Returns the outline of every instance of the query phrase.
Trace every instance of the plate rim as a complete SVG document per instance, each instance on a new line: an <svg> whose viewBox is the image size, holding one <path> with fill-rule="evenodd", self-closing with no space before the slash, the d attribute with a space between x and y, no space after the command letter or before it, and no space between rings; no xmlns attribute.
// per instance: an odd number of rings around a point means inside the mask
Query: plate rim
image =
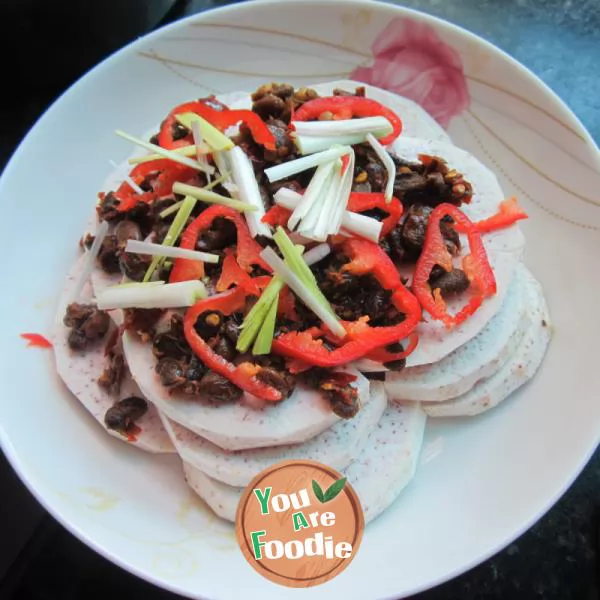
<svg viewBox="0 0 600 600"><path fill-rule="evenodd" d="M229 13L260 10L264 7L276 7L285 3L296 4L295 0L251 0L210 9L195 13L158 28L134 39L124 46L114 51L87 71L57 97L35 121L9 158L0 176L0 202L5 183L41 123L49 118L64 98L76 93L88 81L131 52L135 52L136 47L154 39L158 39L166 33L218 15L226 17ZM299 7L305 10L311 7L318 9L329 4L352 8L367 7L374 11L388 11L432 24L435 28L448 30L474 41L489 52L498 56L535 84L557 107L571 118L596 161L600 166L600 148L578 116L558 94L529 68L493 43L465 28L443 18L418 10L379 0L303 0ZM15 450L8 433L0 421L0 446L8 462L20 480L48 514L58 521L65 529L102 557L135 576L159 588L190 598L188 589L181 585L156 576L150 571L128 563L101 543L95 541L85 530L70 522L65 505L38 491L35 472L30 470ZM520 526L472 560L429 581L404 592L402 598L429 590L456 578L486 561L501 551L535 525L560 500L589 463L600 444L600 431L577 467L557 488L557 492L541 503L541 507L532 511L532 516ZM398 600L398 595L386 596L384 600ZM192 597L218 600L215 596L198 596Z"/></svg>

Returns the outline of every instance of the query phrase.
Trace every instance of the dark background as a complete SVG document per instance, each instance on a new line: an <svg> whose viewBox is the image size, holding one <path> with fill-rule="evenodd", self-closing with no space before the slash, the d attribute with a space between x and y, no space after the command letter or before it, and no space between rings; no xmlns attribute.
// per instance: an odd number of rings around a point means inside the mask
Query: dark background
<svg viewBox="0 0 600 600"><path fill-rule="evenodd" d="M2 0L0 7L0 45L3 79L1 94L0 163L1 169L24 135L53 100L95 64L120 47L144 33L180 17L211 8L233 3L226 0L103 0L93 3L86 0ZM534 71L567 102L595 138L600 142L600 0L407 0L401 4L423 10L467 28L498 45ZM600 558L598 542L600 507L600 455L598 451L571 489L539 523L500 554L465 575L434 590L418 596L418 600L535 600L600 600ZM83 546L47 515L20 483L0 453L0 600L100 600L143 599L148 600L176 598L128 575Z"/></svg>

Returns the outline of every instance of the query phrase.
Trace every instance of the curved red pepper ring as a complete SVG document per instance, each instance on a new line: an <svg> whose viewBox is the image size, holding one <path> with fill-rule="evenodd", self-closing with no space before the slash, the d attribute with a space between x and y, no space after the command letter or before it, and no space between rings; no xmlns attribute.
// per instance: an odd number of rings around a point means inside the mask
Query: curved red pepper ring
<svg viewBox="0 0 600 600"><path fill-rule="evenodd" d="M341 322L347 332L345 338L339 339L332 338L338 347L332 350L328 349L321 338L322 333L317 327L300 333L296 331L282 334L273 341L272 348L275 353L299 360L314 366L327 367L336 367L364 357L373 351L404 339L412 333L421 320L421 308L416 298L403 284L399 274L392 261L378 245L365 240L352 239L342 243L342 251L352 260L342 268L357 275L372 274L384 289L392 291L390 302L406 317L401 323L391 326L371 327L367 322L368 316L353 322Z"/></svg>
<svg viewBox="0 0 600 600"><path fill-rule="evenodd" d="M194 354L212 371L218 373L232 382L244 391L267 401L278 401L282 399L282 394L276 389L260 381L256 375L260 368L250 363L243 363L235 365L216 353L196 331L195 326L197 319L204 311L217 310L226 315L243 309L245 305L246 293L242 288L235 288L224 293L201 300L188 309L184 318L184 335Z"/></svg>
<svg viewBox="0 0 600 600"><path fill-rule="evenodd" d="M173 185L176 181L185 181L194 175L196 171L190 167L185 166L168 159L159 159L142 163L133 168L129 176L138 186L145 180L147 176L159 172L153 186L153 190L139 195L125 180L119 187L114 194L120 201L117 211L124 212L132 209L139 203L148 203L160 198L171 194Z"/></svg>
<svg viewBox="0 0 600 600"><path fill-rule="evenodd" d="M412 354L418 345L419 337L415 330L408 335L409 342L405 350L401 352L390 352L384 348L378 348L366 354L364 358L383 364L389 362L396 361L407 358L411 354ZM334 344L339 343L339 339L334 338L331 334L319 328L314 327L309 330L314 338L325 337L329 342ZM368 317L364 317L353 323L353 329L356 334L369 329L368 321ZM294 366L297 369L306 370L310 365L303 367L297 360Z"/></svg>
<svg viewBox="0 0 600 600"><path fill-rule="evenodd" d="M166 148L172 148L193 143L189 138L174 141L172 135L172 128L176 122L176 115L188 112L192 112L200 116L221 131L242 122L247 126L255 142L271 150L276 150L276 140L273 133L257 113L250 110L217 110L203 101L184 103L173 109L161 125L159 136L159 144Z"/></svg>
<svg viewBox="0 0 600 600"><path fill-rule="evenodd" d="M487 257L486 251L477 227L462 211L455 206L445 203L437 206L430 214L422 252L417 262L413 279L412 290L424 309L436 320L442 320L448 329L463 322L477 310L486 298L496 293L496 281ZM463 258L462 267L471 283L470 289L473 293L467 304L456 315L450 315L439 288L432 290L429 281L433 266L438 265L448 271L452 269L452 257L448 251L440 227L440 220L446 216L452 217L458 229L466 233L469 244L470 254Z"/></svg>
<svg viewBox="0 0 600 600"><path fill-rule="evenodd" d="M398 199L394 197L389 204L385 201L385 193L351 192L347 207L348 211L360 213L377 208L389 214L382 222L382 228L380 238L386 236L398 223L403 213L403 205Z"/></svg>
<svg viewBox="0 0 600 600"><path fill-rule="evenodd" d="M516 197L510 197L500 203L498 212L492 216L474 223L475 227L479 233L486 233L508 227L520 220L529 218L527 214L518 203ZM460 225L456 228L461 231Z"/></svg>
<svg viewBox="0 0 600 600"><path fill-rule="evenodd" d="M313 99L303 104L294 114L294 120L299 121L317 120L320 115L326 112L331 112L336 120L346 120L355 117L364 117L381 116L386 118L393 127L393 132L379 140L382 145L390 145L402 132L402 121L395 112L373 99L356 96L333 96Z"/></svg>
<svg viewBox="0 0 600 600"><path fill-rule="evenodd" d="M173 109L162 123L158 135L158 144L163 148L171 149L193 144L193 136L190 134L185 137L178 140L173 140L173 127L177 122L176 115L187 112L195 112L194 108L200 105L212 107L216 112L229 109L213 96L207 98L182 104Z"/></svg>
<svg viewBox="0 0 600 600"><path fill-rule="evenodd" d="M366 355L366 358L382 364L390 362L397 361L404 359L411 355L418 346L419 337L415 330L408 335L409 342L404 351L400 352L390 352L383 348L377 349Z"/></svg>
<svg viewBox="0 0 600 600"><path fill-rule="evenodd" d="M244 219L240 214L231 208L218 205L214 205L203 211L185 230L182 234L179 246L186 249L194 250L201 232L208 230L217 217L222 217L233 222L237 231L237 243L236 256L238 265L247 272L251 271L253 265L259 266L270 273L271 269L260 256L262 248L252 237ZM169 282L173 283L197 279L204 277L204 266L202 262L181 258L177 258L171 272Z"/></svg>

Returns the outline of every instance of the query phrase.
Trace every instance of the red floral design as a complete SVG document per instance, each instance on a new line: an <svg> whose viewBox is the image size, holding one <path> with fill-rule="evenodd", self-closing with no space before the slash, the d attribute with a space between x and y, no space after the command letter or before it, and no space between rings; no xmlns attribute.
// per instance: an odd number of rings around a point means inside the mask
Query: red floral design
<svg viewBox="0 0 600 600"><path fill-rule="evenodd" d="M470 100L460 56L452 47L442 41L432 27L424 23L407 19L395 18L381 33L372 46L375 61L372 67L358 67L350 74L353 79L377 86L408 98L416 102L421 106L445 128L449 125L450 120L468 107Z"/></svg>

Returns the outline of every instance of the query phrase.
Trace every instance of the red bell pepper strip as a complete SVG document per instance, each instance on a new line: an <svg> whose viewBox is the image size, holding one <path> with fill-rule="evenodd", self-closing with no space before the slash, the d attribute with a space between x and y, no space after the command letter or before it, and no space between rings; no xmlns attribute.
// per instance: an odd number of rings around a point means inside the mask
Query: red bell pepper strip
<svg viewBox="0 0 600 600"><path fill-rule="evenodd" d="M261 221L274 227L280 226L286 228L287 228L287 223L292 213L293 212L279 205L274 205L268 210L262 218Z"/></svg>
<svg viewBox="0 0 600 600"><path fill-rule="evenodd" d="M518 203L516 197L511 197L500 203L498 212L491 217L475 222L474 225L479 233L486 233L511 226L519 220L526 219L529 217Z"/></svg>
<svg viewBox="0 0 600 600"><path fill-rule="evenodd" d="M34 333L24 333L19 336L28 341L27 347L49 348L53 348L53 344L47 338L40 334Z"/></svg>
<svg viewBox="0 0 600 600"><path fill-rule="evenodd" d="M382 364L404 359L411 355L418 346L419 337L415 330L408 336L409 342L404 351L394 353L382 348L377 349L366 355L366 358Z"/></svg>
<svg viewBox="0 0 600 600"><path fill-rule="evenodd" d="M129 176L139 186L149 174L158 173L152 190L139 195L125 180L119 187L114 194L120 201L117 211L122 212L129 211L139 203L150 203L154 200L171 194L173 185L177 181L186 181L195 174L195 170L190 167L185 166L167 159L158 159L137 165L131 172Z"/></svg>
<svg viewBox="0 0 600 600"><path fill-rule="evenodd" d="M391 303L406 316L401 323L391 326L373 327L367 324L368 317L364 317L354 322L341 322L347 332L345 337L334 341L339 347L329 351L321 338L322 334L317 328L307 331L295 331L282 334L274 340L272 346L273 352L308 363L314 366L329 367L336 367L364 357L374 350L406 338L416 328L421 318L421 308L416 298L403 284L399 274L392 261L378 245L365 240L351 239L342 244L342 252L352 260L341 268L357 275L371 274L376 278L383 288L391 291Z"/></svg>
<svg viewBox="0 0 600 600"><path fill-rule="evenodd" d="M218 110L201 101L182 104L173 109L161 125L159 136L159 144L166 148L173 148L182 145L189 145L189 141L182 140L174 141L172 137L172 128L176 120L176 115L188 112L192 112L200 116L222 132L230 127L242 122L247 126L255 142L271 150L276 150L276 140L273 133L257 113L250 110Z"/></svg>
<svg viewBox="0 0 600 600"><path fill-rule="evenodd" d="M382 145L390 145L402 132L402 121L395 112L376 101L369 98L353 96L335 96L317 98L304 103L296 112L293 118L297 121L317 120L325 112L331 112L336 120L344 120L356 117L362 117L383 116L389 121L393 128L393 132L379 140Z"/></svg>
<svg viewBox="0 0 600 600"><path fill-rule="evenodd" d="M394 290L403 284L397 269L392 261L378 244L365 240L353 238L343 242L341 251L352 259L342 267L342 270L357 275L373 274L374 276L384 289ZM406 290L407 294L413 296Z"/></svg>
<svg viewBox="0 0 600 600"><path fill-rule="evenodd" d="M408 338L409 342L405 350L401 352L390 352L384 348L378 348L366 354L364 358L377 362L382 363L400 360L405 358L412 354L418 345L419 337L415 330L409 334ZM312 327L309 331L314 338L324 337L331 343L335 345L339 343L339 338L335 338L331 333L317 327ZM360 335L361 332L369 330L368 317L362 317L347 327L352 328L354 335ZM305 370L311 366L303 368L303 361L290 361L298 371Z"/></svg>
<svg viewBox="0 0 600 600"><path fill-rule="evenodd" d="M184 319L184 335L193 352L210 370L218 373L232 382L244 391L267 401L277 401L282 399L282 394L276 389L260 381L255 375L261 368L249 363L243 363L235 365L216 353L212 349L196 330L195 325L199 315L206 311L217 310L226 315L243 309L245 305L246 293L239 287L224 293L201 300L187 310Z"/></svg>
<svg viewBox="0 0 600 600"><path fill-rule="evenodd" d="M237 212L231 208L218 205L214 205L203 211L186 229L182 234L179 246L185 249L194 250L201 232L208 230L217 217L223 217L233 222L237 231L237 243L236 256L238 265L247 272L251 271L253 264L271 272L270 268L260 256L261 246L252 238L244 218ZM172 269L169 282L173 283L197 279L204 276L204 267L202 262L181 258L177 258Z"/></svg>
<svg viewBox="0 0 600 600"><path fill-rule="evenodd" d="M436 320L442 320L449 329L463 322L477 310L486 298L496 293L496 281L487 257L486 250L476 225L459 209L455 206L445 203L437 206L430 214L422 252L417 262L413 280L412 289L424 309ZM472 293L470 300L455 316L449 314L439 288L432 290L429 280L433 266L438 265L448 271L452 270L452 257L447 249L440 227L440 220L448 215L452 217L458 229L466 233L469 244L470 254L463 258L462 267L471 282L470 289Z"/></svg>
<svg viewBox="0 0 600 600"><path fill-rule="evenodd" d="M291 374L298 374L306 371L312 368L313 366L299 359L288 359L286 362L286 366L288 370Z"/></svg>
<svg viewBox="0 0 600 600"><path fill-rule="evenodd" d="M377 208L389 214L382 222L381 238L388 234L398 223L403 213L403 205L398 199L394 197L389 204L386 202L384 193L351 192L346 210L353 212L360 213Z"/></svg>
<svg viewBox="0 0 600 600"><path fill-rule="evenodd" d="M261 292L257 283L246 271L241 268L237 261L231 248L225 250L225 257L223 262L221 275L216 285L216 292L224 292L232 286L240 286L248 295L259 296Z"/></svg>

